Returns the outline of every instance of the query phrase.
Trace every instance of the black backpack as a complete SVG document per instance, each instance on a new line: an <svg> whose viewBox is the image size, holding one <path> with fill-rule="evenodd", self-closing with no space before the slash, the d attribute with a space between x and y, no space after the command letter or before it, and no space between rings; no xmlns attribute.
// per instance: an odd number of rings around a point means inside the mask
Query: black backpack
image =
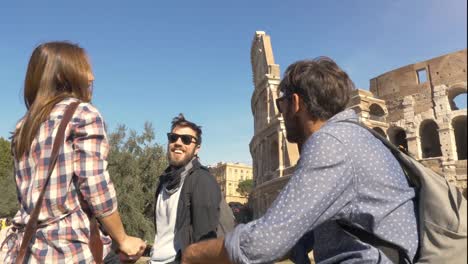
<svg viewBox="0 0 468 264"><path fill-rule="evenodd" d="M459 189L448 182L445 178L426 167L410 156L404 153L375 131L358 122L345 120L340 122L350 123L361 126L381 141L392 153L400 164L411 186L416 189L416 199L415 204L417 209L419 242L419 248L414 260L409 258L406 250L356 225L339 220L337 222L348 234L379 249L394 263L446 263L455 264L467 263L467 201Z"/></svg>

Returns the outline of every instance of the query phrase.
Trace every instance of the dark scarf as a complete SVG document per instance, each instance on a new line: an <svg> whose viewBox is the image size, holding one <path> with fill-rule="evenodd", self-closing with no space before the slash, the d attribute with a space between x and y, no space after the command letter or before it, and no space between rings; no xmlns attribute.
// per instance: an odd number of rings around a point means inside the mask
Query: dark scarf
<svg viewBox="0 0 468 264"><path fill-rule="evenodd" d="M167 184L163 190L169 195L176 193L183 184L185 178L191 171L193 167L199 166L199 161L197 157L194 157L191 161L181 168L175 169L173 167L169 166L160 177L161 184Z"/></svg>

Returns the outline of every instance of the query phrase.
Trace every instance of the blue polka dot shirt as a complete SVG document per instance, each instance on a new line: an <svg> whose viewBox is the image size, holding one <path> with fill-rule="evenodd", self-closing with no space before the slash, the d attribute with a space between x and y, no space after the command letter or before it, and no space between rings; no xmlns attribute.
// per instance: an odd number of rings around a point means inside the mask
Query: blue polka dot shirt
<svg viewBox="0 0 468 264"><path fill-rule="evenodd" d="M339 227L335 220L340 219L357 224L385 239L399 245L408 251L408 255L413 259L418 246L418 237L414 203L415 191L409 185L398 162L387 148L377 139L367 131L357 125L337 121L346 120L358 120L353 110L349 109L339 113L326 122L322 128L309 137L304 145L294 174L263 217L244 225L238 225L233 232L228 234L225 239L225 246L233 263L268 263L280 258L289 252L294 252L296 256L301 254L300 249L313 247L315 262L320 263L391 263L389 259L379 250L350 236Z"/></svg>

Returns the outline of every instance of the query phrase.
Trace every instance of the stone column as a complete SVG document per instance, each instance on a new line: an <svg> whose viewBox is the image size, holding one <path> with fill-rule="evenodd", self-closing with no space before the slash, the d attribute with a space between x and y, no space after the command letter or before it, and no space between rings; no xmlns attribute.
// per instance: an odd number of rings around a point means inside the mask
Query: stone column
<svg viewBox="0 0 468 264"><path fill-rule="evenodd" d="M408 150L411 155L413 155L413 157L417 159L421 159L422 157L421 146L420 137L418 136L407 136L407 138Z"/></svg>
<svg viewBox="0 0 468 264"><path fill-rule="evenodd" d="M410 95L403 97L402 107L403 105L403 120L405 120L407 124L408 123L414 123L415 121L415 114L413 106L414 102L414 100L412 96Z"/></svg>
<svg viewBox="0 0 468 264"><path fill-rule="evenodd" d="M277 131L278 149L278 165L279 177L282 177L284 173L283 172L283 171L285 167L284 162L285 162L284 159L285 145L284 139L282 131L281 125L278 125Z"/></svg>
<svg viewBox="0 0 468 264"><path fill-rule="evenodd" d="M450 182L457 183L456 170L456 161L443 161L442 164L442 171L446 179Z"/></svg>
<svg viewBox="0 0 468 264"><path fill-rule="evenodd" d="M444 160L450 160L454 161L458 159L457 155L455 138L454 134L454 130L451 126L450 124L445 124L443 128L438 129L439 139L440 141L442 154L444 158Z"/></svg>
<svg viewBox="0 0 468 264"><path fill-rule="evenodd" d="M447 86L443 85L439 85L434 87L434 101L435 109L434 109L436 117L437 120L441 120L446 117L450 114L451 110L450 104L447 95Z"/></svg>
<svg viewBox="0 0 468 264"><path fill-rule="evenodd" d="M442 163L442 170L444 175L448 181L456 183L457 179L456 178L456 162L458 158L454 133L454 130L451 125L451 120L445 116L443 119L443 123L440 129L438 129L439 136L443 158Z"/></svg>
<svg viewBox="0 0 468 264"><path fill-rule="evenodd" d="M413 155L416 159L421 159L422 157L420 138L418 134L417 129L416 120L413 106L414 102L414 98L410 95L404 97L402 102L403 108L403 118L404 126L402 123L402 127L406 133L406 138L408 146L408 152Z"/></svg>

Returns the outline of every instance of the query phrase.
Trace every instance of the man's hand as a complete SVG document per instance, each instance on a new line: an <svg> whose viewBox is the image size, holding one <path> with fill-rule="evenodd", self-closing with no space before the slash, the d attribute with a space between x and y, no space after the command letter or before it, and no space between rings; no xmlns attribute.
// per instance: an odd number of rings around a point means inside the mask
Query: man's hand
<svg viewBox="0 0 468 264"><path fill-rule="evenodd" d="M226 250L224 247L224 241L221 237L217 239L207 240L197 243L188 246L182 254L182 264L231 264L228 257Z"/></svg>
<svg viewBox="0 0 468 264"><path fill-rule="evenodd" d="M119 251L120 249L121 253L119 256L122 262L134 262L138 260L142 255L146 248L146 242L145 242L139 238L130 236L126 236L119 246Z"/></svg>
<svg viewBox="0 0 468 264"><path fill-rule="evenodd" d="M120 251L126 255L119 254L121 257L126 256L125 261L135 261L139 259L144 251L146 247L146 242L136 237L128 236L125 231L118 211L114 211L114 212L106 216L99 219L99 220L103 225L105 229L116 243L117 243Z"/></svg>

